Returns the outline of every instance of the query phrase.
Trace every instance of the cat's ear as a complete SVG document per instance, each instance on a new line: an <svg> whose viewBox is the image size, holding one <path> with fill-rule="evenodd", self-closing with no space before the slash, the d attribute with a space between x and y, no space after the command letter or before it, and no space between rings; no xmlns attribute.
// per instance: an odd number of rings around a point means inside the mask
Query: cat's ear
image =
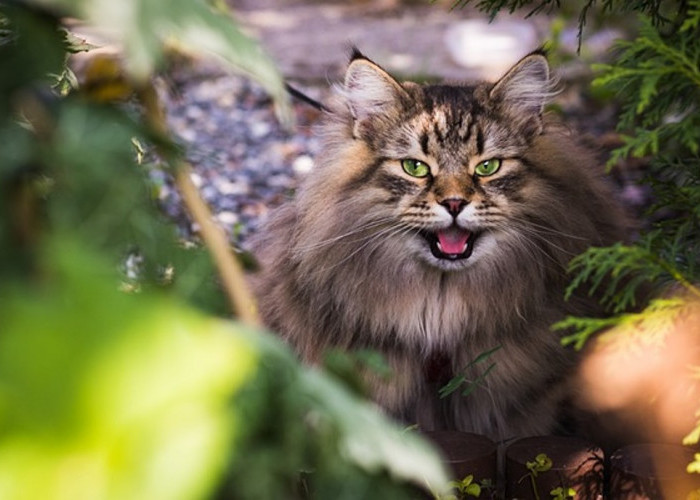
<svg viewBox="0 0 700 500"><path fill-rule="evenodd" d="M544 53L536 52L526 56L513 66L499 81L495 83L489 94L490 99L503 104L506 110L512 114L525 115L541 115L545 104L554 94L553 90L554 84L551 77L549 65Z"/></svg>
<svg viewBox="0 0 700 500"><path fill-rule="evenodd" d="M373 116L386 114L399 106L402 100L407 97L407 93L398 82L379 66L355 50L345 74L343 93L346 98L355 123L355 132L356 136L361 123Z"/></svg>

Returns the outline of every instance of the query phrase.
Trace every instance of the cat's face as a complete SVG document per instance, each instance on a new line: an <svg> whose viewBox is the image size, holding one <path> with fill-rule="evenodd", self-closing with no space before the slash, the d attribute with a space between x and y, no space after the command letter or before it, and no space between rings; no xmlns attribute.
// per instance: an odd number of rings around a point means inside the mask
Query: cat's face
<svg viewBox="0 0 700 500"><path fill-rule="evenodd" d="M390 235L415 258L443 270L458 270L471 266L492 254L499 244L517 244L523 237L528 216L528 204L540 195L536 180L524 158L531 141L541 130L541 110L550 87L548 67L543 55L535 54L524 59L494 85L462 86L399 84L373 63L365 59L356 59L350 64L345 82L345 92L354 117L353 132L354 140L363 142L372 157L365 180L379 197L382 189L386 195L377 209L393 218L396 229Z"/></svg>

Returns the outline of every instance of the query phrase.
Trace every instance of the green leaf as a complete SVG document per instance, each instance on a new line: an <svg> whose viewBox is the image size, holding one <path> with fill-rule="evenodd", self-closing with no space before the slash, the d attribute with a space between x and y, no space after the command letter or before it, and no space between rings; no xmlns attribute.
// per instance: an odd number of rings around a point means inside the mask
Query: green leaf
<svg viewBox="0 0 700 500"><path fill-rule="evenodd" d="M474 479L474 478L473 474L469 474L463 478L462 483L464 486L468 486L469 484L473 483Z"/></svg>
<svg viewBox="0 0 700 500"><path fill-rule="evenodd" d="M462 392L461 394L465 397L469 395L480 386L481 383L485 380L488 375L495 367L497 363L492 363L487 369L478 376L475 380L470 382L467 386Z"/></svg>
<svg viewBox="0 0 700 500"><path fill-rule="evenodd" d="M648 106L651 100L657 93L657 85L662 75L657 73L655 74L648 75L642 79L642 81L639 92L639 97L636 110L637 114L641 114Z"/></svg>
<svg viewBox="0 0 700 500"><path fill-rule="evenodd" d="M550 495L553 500L567 500L575 498L576 492L573 488L558 487L550 491Z"/></svg>
<svg viewBox="0 0 700 500"><path fill-rule="evenodd" d="M362 402L344 391L339 390L336 384L316 371L309 370L300 374L299 388L313 404L338 427L340 453L365 471L375 473L386 469L392 477L441 489L448 484L448 479L439 459L439 455L420 437L412 433L403 433L399 427L390 423L369 404Z"/></svg>
<svg viewBox="0 0 700 500"><path fill-rule="evenodd" d="M210 495L224 467L241 424L229 403L231 397L257 369L257 352L234 325L221 320L210 319L175 302L142 295L137 298L119 293L108 279L110 269L74 241L45 241L44 256L53 279L40 285L4 287L0 313L3 319L3 333L0 337L0 405L2 409L0 441L0 496L4 499L93 499L144 498L176 499L201 498Z"/></svg>
<svg viewBox="0 0 700 500"><path fill-rule="evenodd" d="M694 445L700 443L700 422L698 422L691 432L683 438L683 445Z"/></svg>
<svg viewBox="0 0 700 500"><path fill-rule="evenodd" d="M62 73L66 54L63 49L63 37L58 28L58 22L56 18L3 2L0 6L0 20L6 15L7 25L11 33L0 45L0 115L1 119L9 115L11 104L17 97L17 92L22 89L26 92L52 80L49 75Z"/></svg>
<svg viewBox="0 0 700 500"><path fill-rule="evenodd" d="M540 473L549 471L552 467L553 464L551 459L545 453L540 453L535 457L533 461L526 462L526 467L535 478Z"/></svg>
<svg viewBox="0 0 700 500"><path fill-rule="evenodd" d="M683 23L680 29L681 32L689 31L695 29L697 29L700 23L700 0L689 0L687 6L688 12L688 16Z"/></svg>
<svg viewBox="0 0 700 500"><path fill-rule="evenodd" d="M238 70L254 78L272 95L278 105L279 114L287 123L290 119L290 112L287 103L287 98L282 79L274 63L258 44L245 35L231 18L215 10L203 0L122 0L117 2L110 0L30 0L30 3L61 10L83 19L113 37L115 43L124 47L126 69L136 81L147 81L163 61L167 44L174 44L180 49L199 54L216 56Z"/></svg>
<svg viewBox="0 0 700 500"><path fill-rule="evenodd" d="M439 392L440 398L445 398L454 392L462 385L467 382L466 375L460 375L451 379L447 384L440 388ZM499 345L481 353L467 364L463 371L467 370L471 367L484 362L490 358L495 353L503 347ZM464 396L469 395L494 367L495 363L487 368L477 379L469 383L469 385L463 393Z"/></svg>
<svg viewBox="0 0 700 500"><path fill-rule="evenodd" d="M700 453L695 453L694 455L694 459L687 467L687 472L689 473L693 473L700 474Z"/></svg>
<svg viewBox="0 0 700 500"><path fill-rule="evenodd" d="M452 480L453 481L449 481L448 486L449 488L454 489L460 489L462 486L462 481L458 481Z"/></svg>
<svg viewBox="0 0 700 500"><path fill-rule="evenodd" d="M467 485L464 491L467 495L475 497L479 497L481 494L481 489L480 485L476 483L472 483L472 484Z"/></svg>
<svg viewBox="0 0 700 500"><path fill-rule="evenodd" d="M0 311L3 322L0 352L0 497L10 500L31 499L155 498L167 500L211 497L234 453L235 471L254 460L261 449L266 452L265 468L252 463L265 488L276 482L280 499L291 496L301 465L313 465L314 480L325 485L331 499L340 492L370 484L385 498L397 498L405 482L442 492L448 479L437 452L416 433L406 433L379 413L373 405L356 398L324 374L299 365L294 355L278 341L261 332L250 332L228 321L207 317L172 300L150 293L127 295L117 291L112 270L74 240L45 240L42 262L49 278L43 283L11 286L3 283ZM268 498L249 494L239 482L234 485L237 498ZM263 435L256 433L261 422L270 422L278 432L276 440L266 427ZM286 386L259 386L260 378L269 376ZM256 398L255 413L250 415L251 398ZM297 453L302 462L290 461ZM300 440L286 442L293 435Z"/></svg>
<svg viewBox="0 0 700 500"><path fill-rule="evenodd" d="M483 352L478 355L468 366L471 366L482 362L488 360L491 356L503 347L499 344L498 346Z"/></svg>
<svg viewBox="0 0 700 500"><path fill-rule="evenodd" d="M440 388L439 393L440 397L444 398L448 396L457 390L466 380L466 375L459 375L459 376L452 378L447 384Z"/></svg>
<svg viewBox="0 0 700 500"><path fill-rule="evenodd" d="M628 313L606 318L590 318L570 317L554 325L555 329L572 329L576 332L562 339L562 344L567 345L573 343L576 349L582 348L586 341L594 334L612 327L617 327L604 335L608 336L615 335L619 337L625 337L632 341L639 338L644 339L648 342L653 340L660 341L671 331L675 322L686 309L689 304L688 300L680 297L665 299L653 299L645 309L638 313Z"/></svg>

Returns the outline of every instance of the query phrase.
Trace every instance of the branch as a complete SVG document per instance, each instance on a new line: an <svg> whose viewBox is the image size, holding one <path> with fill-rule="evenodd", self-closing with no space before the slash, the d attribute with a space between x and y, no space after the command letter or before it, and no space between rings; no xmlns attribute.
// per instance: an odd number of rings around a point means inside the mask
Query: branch
<svg viewBox="0 0 700 500"><path fill-rule="evenodd" d="M223 287L229 299L230 305L243 323L252 326L259 326L260 324L254 299L248 288L242 268L234 256L223 229L214 222L210 209L202 199L190 176L191 166L178 158L171 166L174 168L176 184L182 196L185 205L193 218L200 227L201 236L213 259L221 277ZM156 133L164 137L169 136L165 117L155 90L149 83L138 89L137 94L145 109L146 119Z"/></svg>

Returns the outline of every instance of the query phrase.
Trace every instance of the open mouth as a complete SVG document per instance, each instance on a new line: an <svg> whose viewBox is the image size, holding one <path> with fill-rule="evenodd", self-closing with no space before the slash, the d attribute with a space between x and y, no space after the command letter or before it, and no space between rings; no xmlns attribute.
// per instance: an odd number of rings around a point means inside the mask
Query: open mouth
<svg viewBox="0 0 700 500"><path fill-rule="evenodd" d="M456 226L451 227L433 232L424 231L421 233L428 243L433 256L439 259L453 260L466 259L470 257L473 251L474 243L477 238L478 234L463 229Z"/></svg>

